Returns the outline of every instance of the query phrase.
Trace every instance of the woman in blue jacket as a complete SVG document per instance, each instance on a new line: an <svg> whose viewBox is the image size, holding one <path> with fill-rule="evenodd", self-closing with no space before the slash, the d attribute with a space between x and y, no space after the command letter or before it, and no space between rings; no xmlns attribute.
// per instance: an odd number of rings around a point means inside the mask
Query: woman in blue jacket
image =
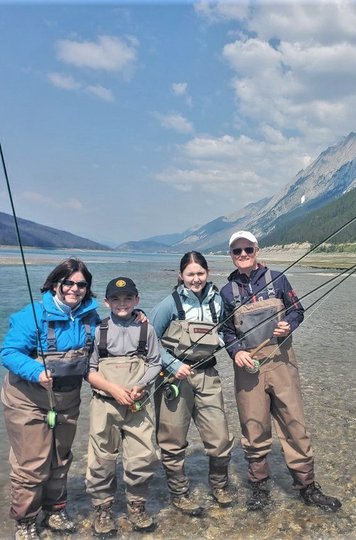
<svg viewBox="0 0 356 540"><path fill-rule="evenodd" d="M206 259L200 253L192 251L184 255L180 263L179 283L173 292L154 308L151 321L164 348L161 355L164 368L176 378L176 385L158 388L155 394L157 427L157 440L161 450L162 460L173 505L183 513L190 515L200 515L203 509L189 495L189 482L184 470L185 450L188 445L187 434L192 419L196 425L209 458L209 481L213 497L220 506L228 506L233 502L228 490L228 468L234 439L229 434L223 399L220 377L215 367L216 361L212 354L222 345L215 326L223 318L223 307L221 298L216 287L208 279L209 272ZM194 367L199 361L200 367Z"/></svg>
<svg viewBox="0 0 356 540"><path fill-rule="evenodd" d="M42 288L42 302L34 302L11 316L9 331L5 337L1 351L3 365L10 371L5 378L1 395L6 425L11 446L9 459L10 463L11 499L10 517L16 520L16 540L37 539L36 518L40 511L44 512L43 525L55 531L74 532L75 526L66 513L67 485L67 476L72 460L71 448L75 434L79 412L81 383L87 371L88 357L96 324L100 321L96 311L97 305L91 290L92 276L82 260L69 258L58 265L48 276ZM48 413L53 408L57 417L50 420Z"/></svg>

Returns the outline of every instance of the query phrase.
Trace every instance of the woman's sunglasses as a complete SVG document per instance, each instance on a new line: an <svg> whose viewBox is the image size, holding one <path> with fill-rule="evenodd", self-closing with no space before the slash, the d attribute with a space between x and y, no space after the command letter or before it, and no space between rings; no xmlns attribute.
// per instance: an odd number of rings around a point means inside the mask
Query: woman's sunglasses
<svg viewBox="0 0 356 540"><path fill-rule="evenodd" d="M85 281L79 281L77 282L72 280L66 279L64 279L60 281L61 284L66 286L68 287L72 287L76 284L79 289L83 289L87 287L88 285L89 284Z"/></svg>
<svg viewBox="0 0 356 540"><path fill-rule="evenodd" d="M244 252L248 255L252 255L255 251L255 247L249 246L241 249L240 247L232 249L231 251L234 255L239 256Z"/></svg>

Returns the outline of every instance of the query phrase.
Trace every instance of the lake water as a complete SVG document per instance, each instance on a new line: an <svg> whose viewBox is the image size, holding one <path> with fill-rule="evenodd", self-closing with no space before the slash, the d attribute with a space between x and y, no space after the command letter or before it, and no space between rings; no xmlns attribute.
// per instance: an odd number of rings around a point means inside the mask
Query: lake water
<svg viewBox="0 0 356 540"><path fill-rule="evenodd" d="M244 504L248 492L246 468L239 440L240 432L233 390L233 372L230 358L223 352L218 355L219 370L222 380L230 429L236 439L231 466L231 485L238 502L230 509L221 509L210 499L207 478L207 459L195 427L190 429L187 468L194 494L207 509L202 518L183 517L171 508L162 469L158 466L152 483L148 510L156 515L158 527L154 533L144 535L132 532L125 519L125 504L123 486L119 488L115 507L121 527L119 537L126 539L146 538L178 540L182 538L229 539L356 539L356 471L355 467L356 411L355 343L356 329L356 280L354 274L321 302L307 312L304 323L294 334L294 344L300 367L306 415L315 453L317 478L324 491L342 499L343 507L339 513L331 514L304 505L293 488L290 476L284 464L278 440L274 439L270 462L272 473L274 506L264 513L251 513L246 511ZM170 292L176 281L180 255L122 254L107 252L76 252L87 264L94 277L93 289L97 293L101 316L107 313L102 301L106 284L111 279L121 275L131 277L137 284L141 298L140 306L148 313L154 305ZM82 404L78 430L73 449L74 459L69 482L69 509L80 525L79 534L69 536L74 539L90 538L91 510L84 484L90 391L85 382L82 392ZM6 332L8 316L29 302L24 271L16 249L2 249L0 253L0 285L1 295L0 318L0 341ZM25 250L33 296L39 298L39 289L47 275L57 263L71 254L63 251ZM0 421L0 497L3 502L0 509L1 540L13 538L13 524L7 516L9 504L8 475L8 443L2 415ZM333 271L294 267L286 274L299 295L303 295L334 275ZM231 261L228 257L207 256L211 270L211 279L219 287L226 283L226 277L233 269ZM306 308L315 296L302 302ZM0 366L0 379L5 374L5 369ZM44 530L40 538L51 538ZM118 475L122 476L122 468L118 464Z"/></svg>

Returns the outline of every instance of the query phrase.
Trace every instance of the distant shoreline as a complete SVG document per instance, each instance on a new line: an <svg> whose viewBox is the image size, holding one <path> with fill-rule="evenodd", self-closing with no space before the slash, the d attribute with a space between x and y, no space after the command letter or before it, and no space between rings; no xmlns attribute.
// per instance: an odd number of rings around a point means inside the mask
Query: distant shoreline
<svg viewBox="0 0 356 540"><path fill-rule="evenodd" d="M96 250L77 248L50 248L48 249L25 246L25 253L26 264L33 265L54 264L58 262L58 255L51 256L51 251L63 251L67 256L70 254L83 254L92 252L101 253L106 253L122 255L132 253L149 255L149 253L137 252L123 252L107 250ZM299 262L296 266L329 269L344 269L356 264L356 253L338 252L327 253L323 252L319 253L313 252ZM267 264L280 264L284 265L296 261L311 249L308 244L298 245L293 244L292 246L261 248L259 256L260 261L264 261ZM0 266L5 265L21 265L22 261L20 251L18 246L0 246ZM42 256L40 260L34 254L26 253L26 250L38 250L42 250ZM228 255L209 253L205 256L228 257ZM160 252L156 252L151 255L164 254ZM166 253L170 256L174 253Z"/></svg>

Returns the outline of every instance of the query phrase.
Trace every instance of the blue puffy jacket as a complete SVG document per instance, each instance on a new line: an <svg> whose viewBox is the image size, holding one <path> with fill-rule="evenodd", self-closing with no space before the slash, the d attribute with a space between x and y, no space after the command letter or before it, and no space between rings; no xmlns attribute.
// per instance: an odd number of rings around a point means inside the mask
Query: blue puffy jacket
<svg viewBox="0 0 356 540"><path fill-rule="evenodd" d="M228 278L229 282L221 289L220 293L224 302L225 310L225 317L229 316L236 309L232 285L233 280L239 285L240 293L243 298L243 303L250 302L260 299L268 299L268 292L264 288L266 284L266 277L267 267L263 266L259 264L257 269L252 271L249 276L236 270L230 274ZM285 275L277 271L270 271L276 298L281 299L286 307L286 313L283 320L287 321L290 325L292 333L304 319L304 310L299 300ZM225 345L230 356L233 360L236 353L244 347L238 342L232 343L236 341L236 334L233 316L231 316L224 324L222 329L224 337Z"/></svg>
<svg viewBox="0 0 356 540"><path fill-rule="evenodd" d="M47 335L48 321L55 321L55 334L57 342L57 350L63 352L79 349L85 345L86 341L85 327L82 321L85 317L92 329L92 335L94 336L95 328L100 319L96 311L97 302L91 298L83 301L77 309L70 315L58 309L54 302L52 293L48 291L42 295L42 302L35 302L34 304L43 351L47 352ZM40 374L44 369L44 365L31 357L38 349L36 326L31 303L10 317L10 327L4 339L1 351L2 363L9 370L22 378L32 382L38 382Z"/></svg>

